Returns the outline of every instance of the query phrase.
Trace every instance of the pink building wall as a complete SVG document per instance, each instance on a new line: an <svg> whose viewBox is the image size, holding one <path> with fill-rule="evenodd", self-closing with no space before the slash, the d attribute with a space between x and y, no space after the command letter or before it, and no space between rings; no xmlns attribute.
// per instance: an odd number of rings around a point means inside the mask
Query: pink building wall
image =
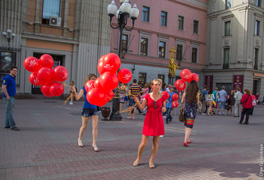
<svg viewBox="0 0 264 180"><path fill-rule="evenodd" d="M193 0L193 2L204 3L203 6L199 6L194 3L190 3L184 0L155 0L155 2L152 0L131 0L133 6L135 2L139 10L139 17L135 22L135 26L133 30L129 32L130 36L129 43L129 51L125 55L123 60L127 63L134 64L136 63L143 64L147 62L153 64L153 66L158 66L167 67L169 62L169 53L168 51L173 45L176 49L176 38L185 41L184 50L189 45L189 49L186 53L185 60L181 64L181 69L188 67L198 70L203 69L206 61L206 40L207 18L207 0ZM142 31L149 34L149 52L148 56L143 56L139 55L140 45L140 36ZM158 58L158 44L160 35L162 37L166 37L167 41L166 54L166 58ZM111 38L111 52L117 52L118 46L118 30L112 29ZM150 7L150 18L149 22L142 21L142 9L144 5ZM191 63L192 49L192 43L198 46L198 63ZM167 26L161 26L160 21L161 11L165 11L168 13ZM178 30L178 15L184 16L184 31ZM198 35L193 33L193 20L199 20L199 31ZM115 0L117 6L120 6L119 0ZM128 25L132 26L131 20L128 20ZM116 24L116 17L114 17L113 24Z"/></svg>

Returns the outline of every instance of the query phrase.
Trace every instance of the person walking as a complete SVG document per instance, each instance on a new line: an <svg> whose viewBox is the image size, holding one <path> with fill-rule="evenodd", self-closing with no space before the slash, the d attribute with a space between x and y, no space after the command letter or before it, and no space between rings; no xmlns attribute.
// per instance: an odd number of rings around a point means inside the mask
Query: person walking
<svg viewBox="0 0 264 180"><path fill-rule="evenodd" d="M16 127L16 125L14 117L15 96L16 94L16 87L15 76L16 78L18 68L16 66L12 66L10 69L10 73L3 78L2 88L3 92L2 96L6 106L5 121L5 128L9 128L12 130L16 131L20 131L20 129Z"/></svg>
<svg viewBox="0 0 264 180"><path fill-rule="evenodd" d="M133 107L135 104L134 98L135 96L139 96L141 91L141 87L138 85L137 84L137 80L135 79L133 79L133 84L130 86L129 91L130 98L129 101L129 106L130 110L132 107L133 109L132 111L129 111L129 117L127 117L127 119L131 119L131 115L133 112L133 118L132 116L133 121L135 118L136 110L135 106L134 108Z"/></svg>
<svg viewBox="0 0 264 180"><path fill-rule="evenodd" d="M172 121L171 111L172 109L172 101L173 103L172 95L176 93L173 92L173 87L171 86L169 86L169 97L166 102L166 109L167 115L166 120L166 124L170 124L168 123Z"/></svg>
<svg viewBox="0 0 264 180"><path fill-rule="evenodd" d="M207 104L209 108L207 112L207 114L208 116L213 115L212 107L213 107L214 96L213 92L212 94L210 89L209 91L209 95L208 93L206 100L207 102Z"/></svg>
<svg viewBox="0 0 264 180"><path fill-rule="evenodd" d="M225 90L225 86L222 86L222 90L220 91L219 92L219 114L221 114L221 108L222 110L222 114L226 115L225 114L225 107L227 94Z"/></svg>
<svg viewBox="0 0 264 180"><path fill-rule="evenodd" d="M98 152L99 150L96 144L97 140L98 130L98 113L97 106L89 103L86 98L87 92L85 89L85 83L90 80L96 80L96 78L97 78L95 74L89 74L87 77L83 86L78 95L76 92L76 89L74 88L71 89L74 91L75 99L78 100L84 95L84 99L85 101L83 107L83 109L81 115L82 122L82 126L80 127L78 140L77 143L79 147L83 147L84 146L82 140L83 134L87 126L88 121L89 117L91 117L92 123L92 130L93 140L92 147L95 152Z"/></svg>
<svg viewBox="0 0 264 180"><path fill-rule="evenodd" d="M188 86L186 91L184 93L181 101L184 103L184 111L185 119L186 119L184 124L185 128L185 136L183 145L186 147L188 147L191 142L190 139L191 131L193 127L196 116L197 107L199 102L199 89L196 81L192 80Z"/></svg>
<svg viewBox="0 0 264 180"><path fill-rule="evenodd" d="M239 124L243 124L242 123L244 119L244 115L246 114L246 120L244 124L248 125L249 117L250 112L252 107L252 96L250 95L250 91L247 89L244 90L244 95L242 97L241 101L243 109L241 114L241 118Z"/></svg>
<svg viewBox="0 0 264 180"><path fill-rule="evenodd" d="M250 93L250 94L252 98L252 108L250 114L251 115L253 115L254 108L257 104L256 98L255 95L254 96L251 90Z"/></svg>
<svg viewBox="0 0 264 180"><path fill-rule="evenodd" d="M234 116L237 117L239 117L240 113L241 106L240 103L242 97L242 93L240 92L240 88L237 88L236 91L235 95L234 93L235 102L234 106L235 112Z"/></svg>
<svg viewBox="0 0 264 180"><path fill-rule="evenodd" d="M207 101L206 101L208 93L207 88L207 86L204 86L204 88L201 92L203 97L202 102L202 113L206 113L207 111Z"/></svg>
<svg viewBox="0 0 264 180"><path fill-rule="evenodd" d="M73 105L73 100L74 96L73 92L74 93L72 89L73 88L75 88L76 89L74 81L71 81L70 85L71 83L71 87L69 87L69 88L66 92L66 94L69 90L71 93L70 98L71 100L69 104L72 105ZM77 93L77 90L76 91Z"/></svg>
<svg viewBox="0 0 264 180"><path fill-rule="evenodd" d="M161 88L162 81L158 79L154 79L151 83L151 85L153 92L146 95L141 105L138 98L135 95L134 99L136 103L137 101L139 109L144 109L146 105L148 106L148 110L145 117L143 128L141 143L139 145L138 150L138 154L137 159L133 162L133 166L138 166L140 162L143 153L149 139L149 136L153 136L151 155L149 162L149 168L155 168L154 162L158 149L160 135L164 135L164 125L162 116L162 112L166 112L166 97L164 96L160 93L159 92Z"/></svg>
<svg viewBox="0 0 264 180"><path fill-rule="evenodd" d="M233 114L233 112L235 101L234 94L235 94L234 90L231 90L231 95L230 93L229 98L230 104L229 102L230 108L230 116L234 115ZM228 110L227 114L227 116L229 112Z"/></svg>

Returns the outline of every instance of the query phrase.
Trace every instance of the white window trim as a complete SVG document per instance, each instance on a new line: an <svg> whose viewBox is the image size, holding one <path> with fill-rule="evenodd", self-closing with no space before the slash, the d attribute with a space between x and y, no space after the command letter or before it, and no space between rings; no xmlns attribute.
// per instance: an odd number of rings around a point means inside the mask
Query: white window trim
<svg viewBox="0 0 264 180"><path fill-rule="evenodd" d="M225 37L226 37L225 32L225 23L229 21L230 21L230 35L228 36L232 36L232 19L230 18L226 19L224 19L223 22L223 31L222 36Z"/></svg>
<svg viewBox="0 0 264 180"><path fill-rule="evenodd" d="M143 21L141 16L141 21L146 23L150 23L151 19L150 12L151 14L151 7L150 6L142 5L142 11L141 12L143 12L143 8L144 6L149 8L149 21L147 22L148 21ZM142 13L142 14L143 14L144 13Z"/></svg>
<svg viewBox="0 0 264 180"><path fill-rule="evenodd" d="M178 31L185 31L185 16L181 15L178 15L178 19L177 24L178 25L177 28ZM179 27L179 16L183 17L184 21L183 19L183 30L180 30Z"/></svg>
<svg viewBox="0 0 264 180"><path fill-rule="evenodd" d="M192 49L195 48L197 49L197 59L195 64L198 64L199 62L199 45L197 44L192 44L191 47L191 63L193 63L192 60Z"/></svg>
<svg viewBox="0 0 264 180"><path fill-rule="evenodd" d="M167 51L168 43L168 39L167 38L159 37L158 38L158 45L157 50L158 48L157 52L157 56L159 59L159 43L162 41L166 43L165 50L165 55L164 59L168 58L167 57Z"/></svg>
<svg viewBox="0 0 264 180"><path fill-rule="evenodd" d="M164 27L168 27L168 11L161 10L160 13L160 26ZM164 26L165 25L161 25L161 12L166 12L167 14L166 21L166 25Z"/></svg>
<svg viewBox="0 0 264 180"><path fill-rule="evenodd" d="M147 48L148 46L147 55L145 56L149 56L149 50L150 38L150 34L148 33L140 32L139 41L139 52L138 53L140 56L141 52L141 38L147 38L148 39L148 43Z"/></svg>

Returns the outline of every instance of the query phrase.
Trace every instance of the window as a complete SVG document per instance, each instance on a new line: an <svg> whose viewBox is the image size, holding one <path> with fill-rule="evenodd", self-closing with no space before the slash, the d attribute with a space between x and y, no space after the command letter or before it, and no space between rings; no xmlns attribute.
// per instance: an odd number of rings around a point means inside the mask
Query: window
<svg viewBox="0 0 264 180"><path fill-rule="evenodd" d="M11 66L16 66L16 53L12 52L4 51L0 51L0 81L2 82L4 77L10 73L10 70Z"/></svg>
<svg viewBox="0 0 264 180"><path fill-rule="evenodd" d="M142 21L147 22L149 22L150 8L145 6L143 6L142 13Z"/></svg>
<svg viewBox="0 0 264 180"><path fill-rule="evenodd" d="M139 73L139 80L137 81L141 82L142 85L146 83L146 73Z"/></svg>
<svg viewBox="0 0 264 180"><path fill-rule="evenodd" d="M161 79L163 84L164 82L165 84L165 75L162 75L158 74L158 79Z"/></svg>
<svg viewBox="0 0 264 180"><path fill-rule="evenodd" d="M256 20L255 25L255 35L258 36L259 36L260 28L260 21Z"/></svg>
<svg viewBox="0 0 264 180"><path fill-rule="evenodd" d="M199 28L199 21L195 20L194 19L193 26L193 32L194 34L198 34Z"/></svg>
<svg viewBox="0 0 264 180"><path fill-rule="evenodd" d="M255 48L255 54L254 65L254 69L258 70L258 59L259 49L257 48Z"/></svg>
<svg viewBox="0 0 264 180"><path fill-rule="evenodd" d="M127 52L128 44L128 35L124 34L122 36L121 48L121 52Z"/></svg>
<svg viewBox="0 0 264 180"><path fill-rule="evenodd" d="M226 0L225 3L225 8L227 9L231 8L231 0Z"/></svg>
<svg viewBox="0 0 264 180"><path fill-rule="evenodd" d="M184 17L182 16L178 16L178 30L184 30Z"/></svg>
<svg viewBox="0 0 264 180"><path fill-rule="evenodd" d="M256 0L256 5L259 7L261 7L261 0Z"/></svg>
<svg viewBox="0 0 264 180"><path fill-rule="evenodd" d="M192 63L197 63L197 59L198 49L196 48L192 48Z"/></svg>
<svg viewBox="0 0 264 180"><path fill-rule="evenodd" d="M159 58L165 58L166 44L166 42L160 41L159 44Z"/></svg>
<svg viewBox="0 0 264 180"><path fill-rule="evenodd" d="M163 11L161 11L161 20L160 24L163 26L167 26L167 12Z"/></svg>
<svg viewBox="0 0 264 180"><path fill-rule="evenodd" d="M176 59L180 61L184 58L182 57L183 49L183 45L177 45L177 49L176 54L177 52L176 57Z"/></svg>
<svg viewBox="0 0 264 180"><path fill-rule="evenodd" d="M229 65L230 53L230 49L229 48L225 48L224 51L224 58L223 69L229 69Z"/></svg>
<svg viewBox="0 0 264 180"><path fill-rule="evenodd" d="M140 44L141 47L140 51L140 55L142 55L147 56L148 54L148 38L141 37Z"/></svg>
<svg viewBox="0 0 264 180"><path fill-rule="evenodd" d="M50 16L60 17L60 1L62 0L43 0L43 8L42 23L45 24L49 24L49 20Z"/></svg>
<svg viewBox="0 0 264 180"><path fill-rule="evenodd" d="M228 21L226 22L225 23L225 36L230 36L230 27L231 23L232 22Z"/></svg>

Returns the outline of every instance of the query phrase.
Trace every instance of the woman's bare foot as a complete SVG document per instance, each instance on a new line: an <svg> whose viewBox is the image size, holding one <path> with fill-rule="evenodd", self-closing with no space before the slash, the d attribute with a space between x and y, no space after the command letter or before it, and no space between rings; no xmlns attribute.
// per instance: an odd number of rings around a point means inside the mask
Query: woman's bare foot
<svg viewBox="0 0 264 180"><path fill-rule="evenodd" d="M133 162L133 166L138 166L139 164L139 160L137 159Z"/></svg>
<svg viewBox="0 0 264 180"><path fill-rule="evenodd" d="M156 167L153 162L149 162L149 168L153 169L154 168Z"/></svg>

